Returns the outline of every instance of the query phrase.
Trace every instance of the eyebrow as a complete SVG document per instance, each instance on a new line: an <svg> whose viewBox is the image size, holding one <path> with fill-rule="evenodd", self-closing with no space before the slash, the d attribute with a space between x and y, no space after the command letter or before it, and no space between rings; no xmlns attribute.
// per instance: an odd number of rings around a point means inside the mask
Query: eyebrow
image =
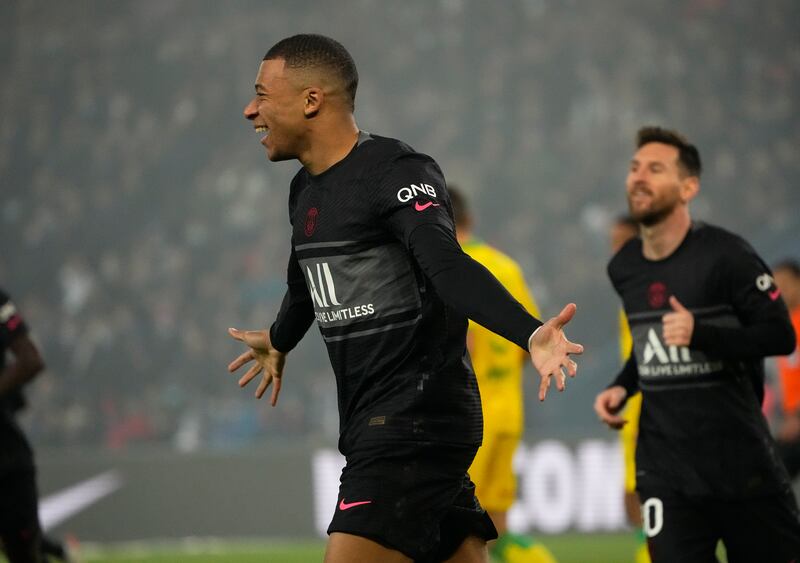
<svg viewBox="0 0 800 563"><path fill-rule="evenodd" d="M665 166L667 165L664 161L658 160L649 160L651 161L646 161L646 164L650 166L657 165ZM643 163L638 160L639 159L634 158L632 159L631 159L629 164L632 165L642 165Z"/></svg>

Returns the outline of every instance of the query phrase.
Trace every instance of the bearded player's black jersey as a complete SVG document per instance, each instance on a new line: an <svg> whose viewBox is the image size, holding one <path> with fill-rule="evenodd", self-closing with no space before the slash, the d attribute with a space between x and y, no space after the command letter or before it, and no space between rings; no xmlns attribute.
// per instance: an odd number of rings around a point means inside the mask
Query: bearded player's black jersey
<svg viewBox="0 0 800 563"><path fill-rule="evenodd" d="M631 358L614 384L624 385L630 394L639 386L643 399L636 455L637 481L671 488L687 495L739 498L757 496L785 490L789 480L776 454L760 404L763 397L763 357L785 353L793 347L793 331L786 308L767 266L743 239L717 227L696 222L674 254L660 261L647 260L642 253L642 240L634 238L609 263L608 272L614 287L623 300L634 343ZM673 296L694 315L695 324L689 347L665 346L662 332L662 316L672 311L668 297Z"/></svg>
<svg viewBox="0 0 800 563"><path fill-rule="evenodd" d="M484 268L464 254L456 241L451 206L442 173L434 160L399 141L362 132L356 145L346 158L315 177L303 169L292 180L289 204L290 220L293 228L286 297L270 332L273 345L284 353L292 349L315 319L325 342L337 382L340 417L340 450L345 454L373 442L422 441L475 445L481 442L482 424L480 397L465 345L468 316L526 349L528 338L541 323L527 313Z"/></svg>
<svg viewBox="0 0 800 563"><path fill-rule="evenodd" d="M8 471L32 467L33 461L32 451L24 435L15 418L21 396L15 391L4 396L0 396L0 475ZM27 328L13 303L4 292L0 289L0 373L2 373L5 363L6 354L12 341L16 338L27 334Z"/></svg>

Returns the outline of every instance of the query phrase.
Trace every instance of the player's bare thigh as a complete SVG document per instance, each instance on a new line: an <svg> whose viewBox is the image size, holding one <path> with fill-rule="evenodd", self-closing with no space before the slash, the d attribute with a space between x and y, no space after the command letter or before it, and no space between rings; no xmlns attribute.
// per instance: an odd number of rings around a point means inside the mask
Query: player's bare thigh
<svg viewBox="0 0 800 563"><path fill-rule="evenodd" d="M413 561L399 551L392 550L364 537L337 532L330 535L325 554L324 563L408 563ZM486 540L473 536L468 536L462 543L453 555L445 563L488 563L489 559Z"/></svg>
<svg viewBox="0 0 800 563"><path fill-rule="evenodd" d="M383 546L376 542L360 536L338 532L330 534L323 563L414 563L411 559L400 552Z"/></svg>
<svg viewBox="0 0 800 563"><path fill-rule="evenodd" d="M489 563L489 556L487 543L484 539L474 536L468 536L461 544L456 551L445 563Z"/></svg>

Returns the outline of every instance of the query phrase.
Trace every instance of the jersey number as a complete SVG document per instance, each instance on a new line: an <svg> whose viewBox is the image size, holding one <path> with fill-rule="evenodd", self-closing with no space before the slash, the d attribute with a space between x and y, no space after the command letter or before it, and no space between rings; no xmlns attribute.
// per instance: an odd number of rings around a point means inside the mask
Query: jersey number
<svg viewBox="0 0 800 563"><path fill-rule="evenodd" d="M663 504L661 500L652 496L644 502L642 506L643 529L647 537L654 537L663 529Z"/></svg>

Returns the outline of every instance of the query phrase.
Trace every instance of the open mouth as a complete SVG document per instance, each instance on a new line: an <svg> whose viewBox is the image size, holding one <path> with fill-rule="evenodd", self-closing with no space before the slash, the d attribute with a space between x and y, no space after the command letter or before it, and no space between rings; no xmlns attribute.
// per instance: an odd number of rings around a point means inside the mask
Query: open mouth
<svg viewBox="0 0 800 563"><path fill-rule="evenodd" d="M260 143L264 144L266 140L269 135L269 128L266 126L257 126L256 128L255 126L255 131L261 133L266 133L261 139Z"/></svg>

